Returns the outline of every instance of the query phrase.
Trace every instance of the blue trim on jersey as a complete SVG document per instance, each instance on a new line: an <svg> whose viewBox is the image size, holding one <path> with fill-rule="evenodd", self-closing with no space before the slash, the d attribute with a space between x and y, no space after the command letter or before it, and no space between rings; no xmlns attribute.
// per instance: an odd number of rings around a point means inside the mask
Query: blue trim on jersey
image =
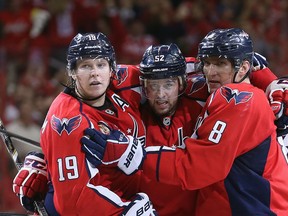
<svg viewBox="0 0 288 216"><path fill-rule="evenodd" d="M77 99L79 103L79 112L80 112L82 116L84 116L89 125L90 129L92 127L91 122L85 113L83 113L83 102L78 99Z"/></svg>
<svg viewBox="0 0 288 216"><path fill-rule="evenodd" d="M156 178L159 183L160 178L159 180L159 173L160 165L161 155L163 148L163 146L161 146L159 150L159 155L157 159L156 166Z"/></svg>
<svg viewBox="0 0 288 216"><path fill-rule="evenodd" d="M49 216L60 216L60 215L57 211L55 207L53 199L54 193L54 189L52 183L50 183L52 182L48 183L48 191L45 198L44 205L47 212Z"/></svg>
<svg viewBox="0 0 288 216"><path fill-rule="evenodd" d="M90 128L92 127L91 122L85 113L83 113L83 102L81 100L77 99L79 103L79 111L81 114L86 120ZM85 160L85 167L87 171L89 178L91 178L91 173L89 167L87 163L87 160Z"/></svg>
<svg viewBox="0 0 288 216"><path fill-rule="evenodd" d="M270 200L271 196L270 185L269 181L263 178L263 174L264 172L271 143L271 137L268 137L258 146L251 150L236 158L234 162L231 170L228 176L224 181L225 187L228 195L232 213L233 216L271 215L277 215L271 211L270 206Z"/></svg>
<svg viewBox="0 0 288 216"><path fill-rule="evenodd" d="M138 87L142 88L143 87L139 84L135 84L137 85L131 85L129 86L116 89L113 89L113 92L117 94L118 93L125 90L130 90L134 88L140 88Z"/></svg>

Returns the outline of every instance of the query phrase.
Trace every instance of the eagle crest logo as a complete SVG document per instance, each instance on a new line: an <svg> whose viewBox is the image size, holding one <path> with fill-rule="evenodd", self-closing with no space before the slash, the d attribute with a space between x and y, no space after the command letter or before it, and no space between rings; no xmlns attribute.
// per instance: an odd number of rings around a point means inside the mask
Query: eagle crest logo
<svg viewBox="0 0 288 216"><path fill-rule="evenodd" d="M52 116L51 125L52 129L58 133L61 137L61 133L62 135L63 131L67 131L66 132L69 136L72 132L73 131L78 128L80 124L82 119L81 115L76 116L69 119L65 118L60 119L54 115Z"/></svg>
<svg viewBox="0 0 288 216"><path fill-rule="evenodd" d="M252 98L253 94L252 92L240 91L236 89L232 89L228 87L224 86L225 87L221 87L220 92L222 96L226 99L228 103L232 100L234 99L236 105L240 103L245 103L249 101Z"/></svg>

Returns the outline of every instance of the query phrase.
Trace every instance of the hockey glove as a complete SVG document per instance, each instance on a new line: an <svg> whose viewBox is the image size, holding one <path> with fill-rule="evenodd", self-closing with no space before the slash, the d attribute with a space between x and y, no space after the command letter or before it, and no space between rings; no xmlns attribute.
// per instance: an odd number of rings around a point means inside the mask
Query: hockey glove
<svg viewBox="0 0 288 216"><path fill-rule="evenodd" d="M121 214L121 216L142 215L140 216L156 216L158 215L147 195L144 193L137 193L136 196L133 201L132 200L128 206L124 208L123 212Z"/></svg>
<svg viewBox="0 0 288 216"><path fill-rule="evenodd" d="M95 129L88 128L84 131L84 135L81 139L82 146L82 150L85 154L88 161L95 166L102 164L107 165L114 163L118 161L120 157L126 149L128 145L129 141L128 137L120 131L115 129L111 130L109 134L105 134Z"/></svg>
<svg viewBox="0 0 288 216"><path fill-rule="evenodd" d="M13 181L13 191L20 199L21 205L27 210L31 212L35 212L34 201L39 201L44 200L46 194L48 189L47 167L44 158L44 154L35 152L30 152L25 158L23 167L19 171L15 177Z"/></svg>
<svg viewBox="0 0 288 216"><path fill-rule="evenodd" d="M130 175L134 173L139 170L146 156L146 151L144 147L138 139L131 136L128 136L130 141L129 142L128 146L125 151L120 158L118 163L117 165L126 175Z"/></svg>
<svg viewBox="0 0 288 216"><path fill-rule="evenodd" d="M104 134L100 131L93 129L89 128L84 131L84 135L81 139L82 146L82 150L85 154L88 161L95 166L102 164L107 165L112 164L118 162L117 166L125 173L129 175L135 172L139 167L142 163L145 153L144 149L139 140L131 136L127 136L119 130L111 130L110 134Z"/></svg>
<svg viewBox="0 0 288 216"><path fill-rule="evenodd" d="M277 127L277 133L279 137L288 133L288 77L284 77L273 81L266 89L266 93L270 103L270 105L276 117L275 123Z"/></svg>
<svg viewBox="0 0 288 216"><path fill-rule="evenodd" d="M265 57L258 53L254 52L253 61L253 71L260 70L261 70L267 67L268 65L268 63Z"/></svg>

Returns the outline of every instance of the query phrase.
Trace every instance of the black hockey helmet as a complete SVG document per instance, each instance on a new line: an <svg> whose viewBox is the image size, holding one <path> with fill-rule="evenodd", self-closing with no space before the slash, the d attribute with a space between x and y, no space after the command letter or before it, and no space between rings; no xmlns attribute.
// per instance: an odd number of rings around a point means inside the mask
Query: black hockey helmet
<svg viewBox="0 0 288 216"><path fill-rule="evenodd" d="M217 29L209 32L204 38L201 42L198 47L198 57L201 61L205 58L214 56L226 58L230 60L234 66L236 71L238 71L240 67L242 62L245 60L249 61L252 66L254 52L253 51L253 43L250 37L246 32L241 29L237 28L231 28L229 29Z"/></svg>
<svg viewBox="0 0 288 216"><path fill-rule="evenodd" d="M71 71L75 69L77 60L85 58L103 58L107 59L113 71L117 70L116 69L116 64L115 53L114 49L109 40L103 33L99 32L100 33L88 33L82 34L78 33L72 40L70 43L67 54L67 68L70 74L72 72Z"/></svg>
<svg viewBox="0 0 288 216"><path fill-rule="evenodd" d="M173 43L169 45L162 45L156 46L152 45L147 49L143 55L140 65L141 79L161 79L180 76L184 76L186 73L186 63L185 59L177 45Z"/></svg>

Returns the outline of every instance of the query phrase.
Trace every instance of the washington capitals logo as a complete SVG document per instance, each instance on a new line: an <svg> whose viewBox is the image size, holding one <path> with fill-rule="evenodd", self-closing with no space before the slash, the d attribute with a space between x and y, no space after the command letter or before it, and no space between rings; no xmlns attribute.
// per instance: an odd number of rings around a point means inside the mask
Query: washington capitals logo
<svg viewBox="0 0 288 216"><path fill-rule="evenodd" d="M252 98L253 94L252 92L238 92L240 91L236 89L232 89L228 87L221 87L220 92L222 96L226 99L228 103L234 98L235 102L235 106L236 105L240 103L244 103L248 101Z"/></svg>
<svg viewBox="0 0 288 216"><path fill-rule="evenodd" d="M192 81L192 84L188 92L189 95L200 90L201 89L206 85L205 77L203 75L195 74L194 75L187 77L189 78L187 79Z"/></svg>
<svg viewBox="0 0 288 216"><path fill-rule="evenodd" d="M52 116L51 125L52 129L58 133L60 136L64 130L69 136L71 132L78 128L82 119L81 115L76 116L69 119L66 118L60 119L54 115Z"/></svg>
<svg viewBox="0 0 288 216"><path fill-rule="evenodd" d="M116 76L118 81L117 85L119 85L125 81L128 76L128 68L126 67L118 67L117 69Z"/></svg>

